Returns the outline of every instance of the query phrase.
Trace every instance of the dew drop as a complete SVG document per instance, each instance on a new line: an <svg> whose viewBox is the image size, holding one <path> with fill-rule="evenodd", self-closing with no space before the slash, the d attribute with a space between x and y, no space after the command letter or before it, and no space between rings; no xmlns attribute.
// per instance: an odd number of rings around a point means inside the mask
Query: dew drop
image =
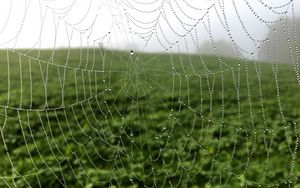
<svg viewBox="0 0 300 188"><path fill-rule="evenodd" d="M130 55L134 55L134 51L132 49L130 52Z"/></svg>

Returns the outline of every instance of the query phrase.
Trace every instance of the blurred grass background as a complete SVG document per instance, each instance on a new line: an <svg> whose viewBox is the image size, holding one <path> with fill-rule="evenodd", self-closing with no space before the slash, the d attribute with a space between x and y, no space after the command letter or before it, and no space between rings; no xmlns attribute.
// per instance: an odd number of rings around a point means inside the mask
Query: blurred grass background
<svg viewBox="0 0 300 188"><path fill-rule="evenodd" d="M299 134L298 128L300 111L300 94L295 72L291 64L264 63L255 61L203 55L130 53L103 49L80 49L32 50L25 49L13 51L0 50L0 125L1 131L0 148L0 187L148 187L256 187L261 186L300 187L298 176L300 172L298 152Z"/></svg>

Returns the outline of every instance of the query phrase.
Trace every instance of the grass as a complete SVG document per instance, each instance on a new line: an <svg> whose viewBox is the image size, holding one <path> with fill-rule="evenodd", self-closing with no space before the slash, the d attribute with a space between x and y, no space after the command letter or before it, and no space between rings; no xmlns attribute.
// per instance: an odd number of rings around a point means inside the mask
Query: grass
<svg viewBox="0 0 300 188"><path fill-rule="evenodd" d="M15 51L0 51L0 126L1 130L0 151L0 187L60 187L64 185L70 187L173 187L217 187L300 186L298 178L300 171L298 154L300 105L299 100L300 94L295 72L292 65L264 63L211 56L176 54L151 54L120 52L101 49L74 49L44 50L40 51L23 49Z"/></svg>

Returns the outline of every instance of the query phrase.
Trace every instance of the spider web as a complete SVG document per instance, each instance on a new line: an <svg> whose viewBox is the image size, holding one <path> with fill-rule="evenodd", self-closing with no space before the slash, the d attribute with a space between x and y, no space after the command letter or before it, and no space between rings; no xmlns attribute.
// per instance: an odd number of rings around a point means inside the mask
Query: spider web
<svg viewBox="0 0 300 188"><path fill-rule="evenodd" d="M0 187L221 187L289 187L299 185L300 161L298 155L300 107L297 98L300 84L298 39L297 34L296 1L290 0L280 2L221 0L199 2L184 0L117 0L113 1L99 0L75 0L62 2L54 1L28 0L20 3L12 0L1 7L0 34L1 53L0 131L1 135L0 148ZM262 36L261 31L270 33Z"/></svg>

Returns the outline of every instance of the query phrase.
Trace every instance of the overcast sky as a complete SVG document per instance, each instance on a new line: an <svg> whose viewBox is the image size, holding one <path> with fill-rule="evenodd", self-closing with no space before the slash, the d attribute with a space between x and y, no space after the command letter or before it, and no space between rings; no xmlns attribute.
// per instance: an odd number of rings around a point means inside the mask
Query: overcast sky
<svg viewBox="0 0 300 188"><path fill-rule="evenodd" d="M230 41L230 35L239 48L248 52L255 51L255 45L259 43L253 40L264 40L268 29L269 22L278 21L281 16L287 16L292 17L294 8L295 15L299 16L300 0L203 0L80 0L1 0L0 5L0 48L48 48L61 47L100 46L111 48L145 51L164 51L168 50L193 51L197 49L197 44L212 39L216 41L221 39Z"/></svg>

